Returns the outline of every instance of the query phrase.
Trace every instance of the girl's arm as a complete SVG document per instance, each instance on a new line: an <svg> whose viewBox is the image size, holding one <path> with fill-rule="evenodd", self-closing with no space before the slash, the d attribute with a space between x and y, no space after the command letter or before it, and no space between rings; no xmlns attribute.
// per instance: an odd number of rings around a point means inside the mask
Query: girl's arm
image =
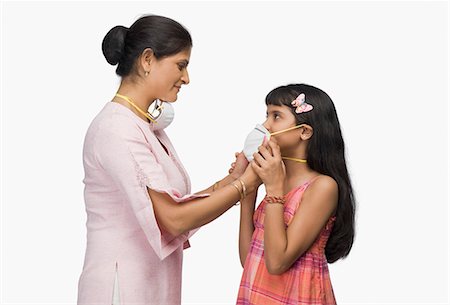
<svg viewBox="0 0 450 305"><path fill-rule="evenodd" d="M291 267L294 262L312 245L325 225L336 209L338 198L338 186L333 178L326 176L319 176L308 188L303 195L301 203L292 221L286 230L285 226L283 213L284 207L282 204L278 204L274 203L266 205L266 211L264 223L264 239L265 261L269 273L274 274L281 274ZM268 195L277 196L283 196L283 189L275 188L268 188Z"/></svg>
<svg viewBox="0 0 450 305"><path fill-rule="evenodd" d="M257 195L257 189L247 196L241 203L240 225L239 232L239 251L240 261L243 268L247 256L251 241L254 230L253 217Z"/></svg>

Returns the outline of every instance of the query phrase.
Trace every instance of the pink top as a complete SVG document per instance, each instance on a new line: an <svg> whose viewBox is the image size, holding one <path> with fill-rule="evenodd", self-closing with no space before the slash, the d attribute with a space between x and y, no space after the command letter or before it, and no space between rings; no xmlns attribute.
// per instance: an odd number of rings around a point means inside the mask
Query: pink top
<svg viewBox="0 0 450 305"><path fill-rule="evenodd" d="M87 216L87 246L83 270L79 280L78 304L111 305L116 268L117 268L121 304L158 304L173 305L181 303L181 280L183 245L194 232L190 232L175 238L160 230L156 221L153 209L153 204L148 194L147 187L159 192L166 192L178 203L200 196L190 195L190 180L171 143L164 131L152 131L151 125L138 117L129 109L118 103L108 102L91 124L87 132L84 145L83 156L85 175L85 200ZM168 149L168 155L161 143Z"/></svg>

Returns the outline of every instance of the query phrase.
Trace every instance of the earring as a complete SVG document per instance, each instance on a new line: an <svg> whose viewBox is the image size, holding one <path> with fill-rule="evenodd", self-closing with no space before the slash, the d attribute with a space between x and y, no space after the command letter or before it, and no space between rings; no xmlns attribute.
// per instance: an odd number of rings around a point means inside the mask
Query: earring
<svg viewBox="0 0 450 305"><path fill-rule="evenodd" d="M149 74L149 72L147 71L145 71L145 76L148 76Z"/></svg>

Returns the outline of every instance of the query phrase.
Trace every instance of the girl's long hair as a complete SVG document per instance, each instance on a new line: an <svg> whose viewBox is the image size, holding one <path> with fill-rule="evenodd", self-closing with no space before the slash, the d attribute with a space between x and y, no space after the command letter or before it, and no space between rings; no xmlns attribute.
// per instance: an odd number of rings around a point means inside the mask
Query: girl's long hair
<svg viewBox="0 0 450 305"><path fill-rule="evenodd" d="M323 91L315 87L304 84L293 84L273 89L266 97L266 105L284 105L290 108L296 117L297 124L305 124L310 125L313 129L313 136L310 138L307 149L307 164L313 170L325 175L332 177L338 184L339 194L336 212L336 220L326 246L325 251L328 263L332 263L347 256L352 248L355 232L355 201L351 183L345 160L345 148L340 126L335 107L330 97ZM295 113L295 108L290 104L301 93L305 93L305 101L309 104L313 106L313 110L299 114Z"/></svg>

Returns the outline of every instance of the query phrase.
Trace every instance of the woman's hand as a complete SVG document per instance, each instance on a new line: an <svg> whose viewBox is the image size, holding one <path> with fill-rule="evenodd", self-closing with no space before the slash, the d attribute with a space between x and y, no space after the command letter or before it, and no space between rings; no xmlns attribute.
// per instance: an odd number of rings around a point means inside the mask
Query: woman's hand
<svg viewBox="0 0 450 305"><path fill-rule="evenodd" d="M280 196L284 195L284 182L286 174L284 163L282 162L280 148L272 138L271 140L259 147L259 152L253 155L254 159L251 163L252 168L262 181L266 188L266 194L274 196Z"/></svg>
<svg viewBox="0 0 450 305"><path fill-rule="evenodd" d="M244 181L249 192L251 192L256 191L258 187L262 184L262 181L258 175L257 175L252 166L247 166L246 170L245 171L242 176L238 177ZM251 164L255 161L253 161L249 164Z"/></svg>
<svg viewBox="0 0 450 305"><path fill-rule="evenodd" d="M235 153L236 161L231 164L231 168L229 170L229 174L235 179L239 178L245 171L249 164L243 153L244 152L237 152Z"/></svg>

